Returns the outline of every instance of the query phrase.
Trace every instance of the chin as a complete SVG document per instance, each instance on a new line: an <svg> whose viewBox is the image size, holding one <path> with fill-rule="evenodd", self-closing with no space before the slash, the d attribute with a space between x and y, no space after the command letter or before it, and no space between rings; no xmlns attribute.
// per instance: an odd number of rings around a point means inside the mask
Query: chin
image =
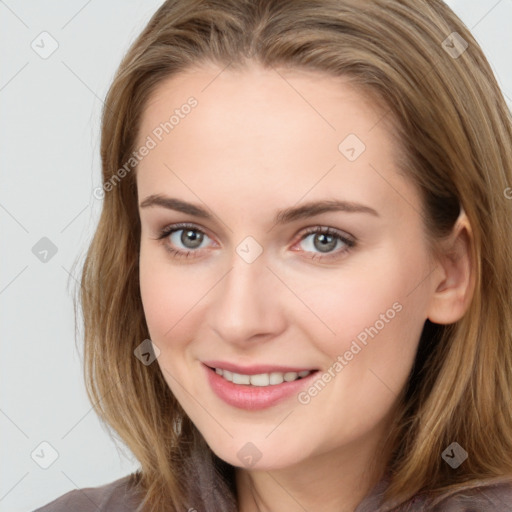
<svg viewBox="0 0 512 512"><path fill-rule="evenodd" d="M286 449L291 450L295 453L282 453L281 449L283 444L274 446L272 442L253 442L245 440L244 441L235 442L230 446L218 446L207 443L212 451L222 460L233 466L248 470L256 470L261 471L282 469L293 466L304 460L304 451L298 447L294 450L292 446L288 445Z"/></svg>

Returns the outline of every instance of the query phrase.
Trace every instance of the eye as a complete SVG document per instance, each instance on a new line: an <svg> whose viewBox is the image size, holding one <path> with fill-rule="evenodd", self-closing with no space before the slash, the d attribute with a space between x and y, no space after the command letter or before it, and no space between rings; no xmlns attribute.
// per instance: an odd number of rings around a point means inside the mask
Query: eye
<svg viewBox="0 0 512 512"><path fill-rule="evenodd" d="M206 233L193 224L176 224L163 229L157 239L163 241L166 249L175 257L188 257L192 255L192 253L199 252L204 241L210 239Z"/></svg>
<svg viewBox="0 0 512 512"><path fill-rule="evenodd" d="M315 253L309 258L313 259L324 259L328 258L339 257L352 249L356 243L354 239L333 228L328 227L316 226L308 230L302 237L299 244L303 244L305 252ZM334 251L336 249L340 250Z"/></svg>
<svg viewBox="0 0 512 512"><path fill-rule="evenodd" d="M311 259L326 259L340 257L351 250L356 244L355 240L350 236L333 228L328 227L316 226L307 230L302 237L297 245L303 244L302 250L307 253L312 253L314 256L306 256ZM195 253L199 253L202 248L204 248L203 242L211 240L205 232L193 224L181 223L166 227L160 233L157 239L162 241L166 250L175 258L186 257L196 257Z"/></svg>

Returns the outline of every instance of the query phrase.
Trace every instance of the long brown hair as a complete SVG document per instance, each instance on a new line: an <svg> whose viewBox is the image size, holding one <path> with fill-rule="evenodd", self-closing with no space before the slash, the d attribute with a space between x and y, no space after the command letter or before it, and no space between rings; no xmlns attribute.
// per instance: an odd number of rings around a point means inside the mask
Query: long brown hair
<svg viewBox="0 0 512 512"><path fill-rule="evenodd" d="M424 490L439 498L461 489L512 476L512 254L509 243L512 230L512 203L505 192L512 184L512 118L490 67L475 39L455 14L439 0L168 0L157 11L123 58L106 98L102 121L101 146L103 197L102 214L84 264L80 295L84 323L85 351L85 376L88 395L101 419L125 442L142 466L135 476L147 510L237 510L233 467L215 456L171 393L157 364L145 365L133 354L137 346L149 337L141 303L138 269L140 234L135 175L136 165L126 167L134 153L141 117L149 97L162 80L205 63L242 68L249 59L267 67L288 67L342 76L384 106L394 124L403 157L399 169L414 181L422 195L425 224L433 248L452 228L462 207L474 232L470 255L474 264L475 292L466 314L455 324L439 325L426 322L408 384L403 391L399 414L386 442L392 452L388 468L391 479L384 498L394 503L404 503ZM468 452L468 459L454 470L440 456L454 440Z"/></svg>

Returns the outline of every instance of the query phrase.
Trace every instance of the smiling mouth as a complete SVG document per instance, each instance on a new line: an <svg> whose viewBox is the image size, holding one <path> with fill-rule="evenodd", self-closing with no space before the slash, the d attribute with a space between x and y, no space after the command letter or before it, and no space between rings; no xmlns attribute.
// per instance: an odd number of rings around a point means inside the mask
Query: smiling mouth
<svg viewBox="0 0 512 512"><path fill-rule="evenodd" d="M313 373L317 372L319 370L307 370L299 372L277 372L263 373L251 375L237 373L219 368L208 367L210 370L215 372L225 380L235 384L258 387L266 387L278 385L284 382L292 382L306 377Z"/></svg>

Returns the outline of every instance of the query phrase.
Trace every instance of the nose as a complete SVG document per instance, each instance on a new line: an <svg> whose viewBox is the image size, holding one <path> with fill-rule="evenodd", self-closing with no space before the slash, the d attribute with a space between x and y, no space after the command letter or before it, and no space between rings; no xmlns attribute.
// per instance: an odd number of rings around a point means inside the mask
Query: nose
<svg viewBox="0 0 512 512"><path fill-rule="evenodd" d="M277 336L285 327L286 308L283 302L286 289L276 276L267 266L267 261L262 255L251 263L245 261L235 253L231 261L232 265L230 270L216 286L210 302L208 323L218 337L226 342L242 346L246 346L248 342L258 340L268 340Z"/></svg>

